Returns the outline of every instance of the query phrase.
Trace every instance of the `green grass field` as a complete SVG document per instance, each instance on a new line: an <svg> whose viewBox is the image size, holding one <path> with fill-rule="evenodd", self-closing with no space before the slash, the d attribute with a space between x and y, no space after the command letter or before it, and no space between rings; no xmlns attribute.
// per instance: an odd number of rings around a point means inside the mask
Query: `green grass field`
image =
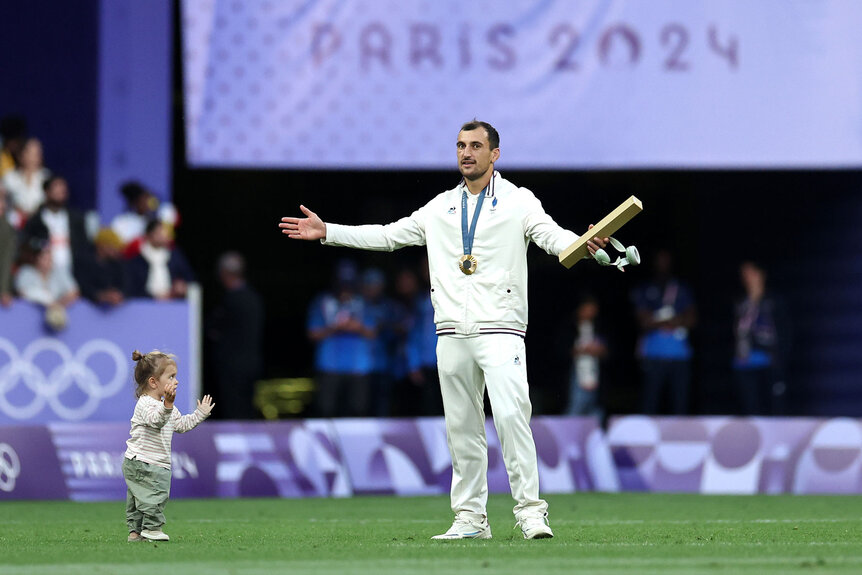
<svg viewBox="0 0 862 575"><path fill-rule="evenodd" d="M513 527L510 497L492 496L488 509L494 537L487 541L437 542L428 538L447 529L451 520L447 498L360 497L351 499L305 499L175 500L168 503L166 532L173 538L169 543L126 543L124 503L10 502L0 504L0 574L105 574L170 573L174 574L369 573L376 575L426 573L599 573L603 574L774 573L862 573L862 497L722 496L587 493L548 496L555 539L527 541Z"/></svg>

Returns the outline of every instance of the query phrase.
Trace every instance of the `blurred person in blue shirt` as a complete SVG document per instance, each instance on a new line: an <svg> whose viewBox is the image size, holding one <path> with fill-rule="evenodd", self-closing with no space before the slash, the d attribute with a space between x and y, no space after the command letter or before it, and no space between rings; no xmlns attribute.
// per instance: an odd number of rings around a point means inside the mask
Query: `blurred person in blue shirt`
<svg viewBox="0 0 862 575"><path fill-rule="evenodd" d="M733 363L734 379L744 415L782 415L785 411L786 384L783 366L789 340L789 331L785 314L781 302L766 290L766 272L762 267L748 260L740 265L740 279L746 294L736 305L734 326L735 348Z"/></svg>
<svg viewBox="0 0 862 575"><path fill-rule="evenodd" d="M414 404L411 412L417 415L430 416L443 414L443 408L437 364L437 341L436 326L434 322L434 311L430 295L430 285L427 256L423 261L421 270L426 289L420 290L415 298L413 308L413 322L407 338L407 363L409 380L414 388Z"/></svg>
<svg viewBox="0 0 862 575"><path fill-rule="evenodd" d="M392 362L392 372L395 382L403 382L408 375L407 346L407 339L415 321L413 309L415 300L419 291L419 281L416 272L409 268L399 270L394 282L394 302L396 333L396 339Z"/></svg>
<svg viewBox="0 0 862 575"><path fill-rule="evenodd" d="M307 325L309 338L316 343L315 367L316 405L315 414L320 417L351 416L355 417L369 415L369 376L373 369L373 340L376 336L377 326L368 305L358 292L358 269L353 261L341 261L336 268L334 289L317 296L310 306Z"/></svg>
<svg viewBox="0 0 862 575"><path fill-rule="evenodd" d="M368 312L377 328L375 337L371 341L372 364L369 387L373 400L370 409L370 414L376 417L386 417L391 415L393 384L396 374L396 357L399 335L399 322L404 312L398 309L400 304L385 295L385 275L378 269L372 268L365 271L362 276L362 293Z"/></svg>
<svg viewBox="0 0 862 575"><path fill-rule="evenodd" d="M666 250L661 250L655 254L653 279L637 287L633 292L632 297L641 334L638 344L638 354L643 372L643 412L650 415L658 413L664 389L669 388L671 413L679 416L687 412L691 374L692 349L689 340L690 331L696 323L697 317L694 298L689 287L672 274L672 255Z"/></svg>

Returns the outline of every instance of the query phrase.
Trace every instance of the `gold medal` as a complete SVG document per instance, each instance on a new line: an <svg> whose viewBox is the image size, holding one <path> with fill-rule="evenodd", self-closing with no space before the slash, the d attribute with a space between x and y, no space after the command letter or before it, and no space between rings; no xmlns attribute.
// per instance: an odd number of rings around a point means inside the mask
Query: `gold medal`
<svg viewBox="0 0 862 575"><path fill-rule="evenodd" d="M458 267L464 274L469 275L473 274L476 270L478 263L476 257L471 254L467 254L460 257Z"/></svg>

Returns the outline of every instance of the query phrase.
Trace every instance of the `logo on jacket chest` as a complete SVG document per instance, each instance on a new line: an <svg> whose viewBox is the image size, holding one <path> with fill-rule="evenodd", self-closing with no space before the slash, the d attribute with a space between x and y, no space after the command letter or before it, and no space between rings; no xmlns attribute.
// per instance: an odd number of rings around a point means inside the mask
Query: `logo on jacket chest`
<svg viewBox="0 0 862 575"><path fill-rule="evenodd" d="M492 213L497 211L498 203L498 197L494 197L490 204L488 211ZM457 206L453 205L447 209L447 214L452 215L457 214Z"/></svg>

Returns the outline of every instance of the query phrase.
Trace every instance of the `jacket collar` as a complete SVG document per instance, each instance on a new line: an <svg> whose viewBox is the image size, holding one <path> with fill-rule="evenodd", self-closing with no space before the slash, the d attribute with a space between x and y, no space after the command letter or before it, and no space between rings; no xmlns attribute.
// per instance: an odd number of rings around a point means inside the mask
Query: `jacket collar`
<svg viewBox="0 0 862 575"><path fill-rule="evenodd" d="M491 198L495 196L496 180L501 177L498 171L495 170L490 180L488 185L485 189L485 198ZM464 191L470 192L466 184L465 178L462 177L456 189L457 189L459 195Z"/></svg>

